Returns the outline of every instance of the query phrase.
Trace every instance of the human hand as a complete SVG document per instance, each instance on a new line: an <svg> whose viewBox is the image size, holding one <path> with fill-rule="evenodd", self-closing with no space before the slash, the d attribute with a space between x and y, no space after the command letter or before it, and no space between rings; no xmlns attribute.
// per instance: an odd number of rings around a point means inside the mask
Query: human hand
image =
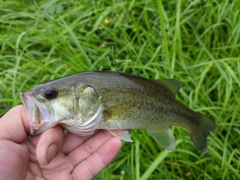
<svg viewBox="0 0 240 180"><path fill-rule="evenodd" d="M27 136L30 129L27 116L26 115L22 105L20 105L15 107L5 114L0 120L0 179L7 179L11 180L18 179L23 179L27 180L38 179L64 180L75 179L87 180L93 178L105 168L115 157L119 151L122 145L122 141L113 136L105 130L104 131L100 131L90 136L81 137L68 133L64 133L61 127L57 126L46 131L40 135L32 137Z"/></svg>

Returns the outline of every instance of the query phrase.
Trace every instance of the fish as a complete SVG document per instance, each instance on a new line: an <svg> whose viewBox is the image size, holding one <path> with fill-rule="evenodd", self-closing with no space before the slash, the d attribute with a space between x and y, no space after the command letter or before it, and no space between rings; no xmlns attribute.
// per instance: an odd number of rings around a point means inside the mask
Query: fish
<svg viewBox="0 0 240 180"><path fill-rule="evenodd" d="M127 142L132 142L129 132L130 129L145 129L153 138L159 144L168 151L173 151L176 146L175 139L171 129L172 126L179 126L185 129L196 147L200 150L207 153L207 138L217 127L214 121L200 113L192 110L178 101L175 97L181 87L181 83L177 80L173 79L167 79L153 80L132 74L121 72L84 72L68 76L38 85L28 91L19 93L29 119L30 129L30 134L35 135L39 134L52 127L59 125L64 129L74 134L81 136L86 136L92 134L98 129L106 129L113 135Z"/></svg>

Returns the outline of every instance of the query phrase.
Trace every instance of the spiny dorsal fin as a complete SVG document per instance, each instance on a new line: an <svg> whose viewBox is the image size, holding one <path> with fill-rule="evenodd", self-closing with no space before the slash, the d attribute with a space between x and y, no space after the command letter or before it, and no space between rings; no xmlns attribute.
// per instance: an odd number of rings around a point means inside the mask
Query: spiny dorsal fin
<svg viewBox="0 0 240 180"><path fill-rule="evenodd" d="M173 93L174 95L178 93L178 92L181 87L181 82L177 81L179 80L171 79L162 79L160 80L156 80L157 82L165 87Z"/></svg>

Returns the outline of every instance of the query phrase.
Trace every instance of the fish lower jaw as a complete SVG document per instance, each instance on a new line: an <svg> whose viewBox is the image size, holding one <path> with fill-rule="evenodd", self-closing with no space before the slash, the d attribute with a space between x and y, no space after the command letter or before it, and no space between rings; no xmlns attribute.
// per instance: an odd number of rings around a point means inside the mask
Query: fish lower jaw
<svg viewBox="0 0 240 180"><path fill-rule="evenodd" d="M43 132L52 127L56 126L59 123L52 121L48 121L40 120L42 121L38 121L30 122L30 134L33 135L37 135Z"/></svg>

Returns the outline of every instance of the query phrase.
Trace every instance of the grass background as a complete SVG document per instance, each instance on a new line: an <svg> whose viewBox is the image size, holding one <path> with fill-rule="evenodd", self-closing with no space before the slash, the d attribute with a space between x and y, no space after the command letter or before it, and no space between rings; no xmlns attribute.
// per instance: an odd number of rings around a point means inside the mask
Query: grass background
<svg viewBox="0 0 240 180"><path fill-rule="evenodd" d="M117 179L121 180L136 179L192 179L240 179L240 114L240 78L240 0L214 0L187 0L177 1L171 0L117 1L71 0L67 1L51 0L36 1L0 0L0 116L4 114L8 109L20 103L19 92L27 90L40 83L71 74L84 71L97 71L106 70L130 72L148 78L156 79L163 78L174 78L180 80L183 86L177 97L183 103L191 108L208 116L218 124L218 128L208 140L211 156L206 156L196 149L185 131L178 127L173 127L174 134L177 141L177 149L172 152L167 152L155 143L153 139L143 130L133 130L131 133L134 143L125 143L117 158L95 179Z"/></svg>

